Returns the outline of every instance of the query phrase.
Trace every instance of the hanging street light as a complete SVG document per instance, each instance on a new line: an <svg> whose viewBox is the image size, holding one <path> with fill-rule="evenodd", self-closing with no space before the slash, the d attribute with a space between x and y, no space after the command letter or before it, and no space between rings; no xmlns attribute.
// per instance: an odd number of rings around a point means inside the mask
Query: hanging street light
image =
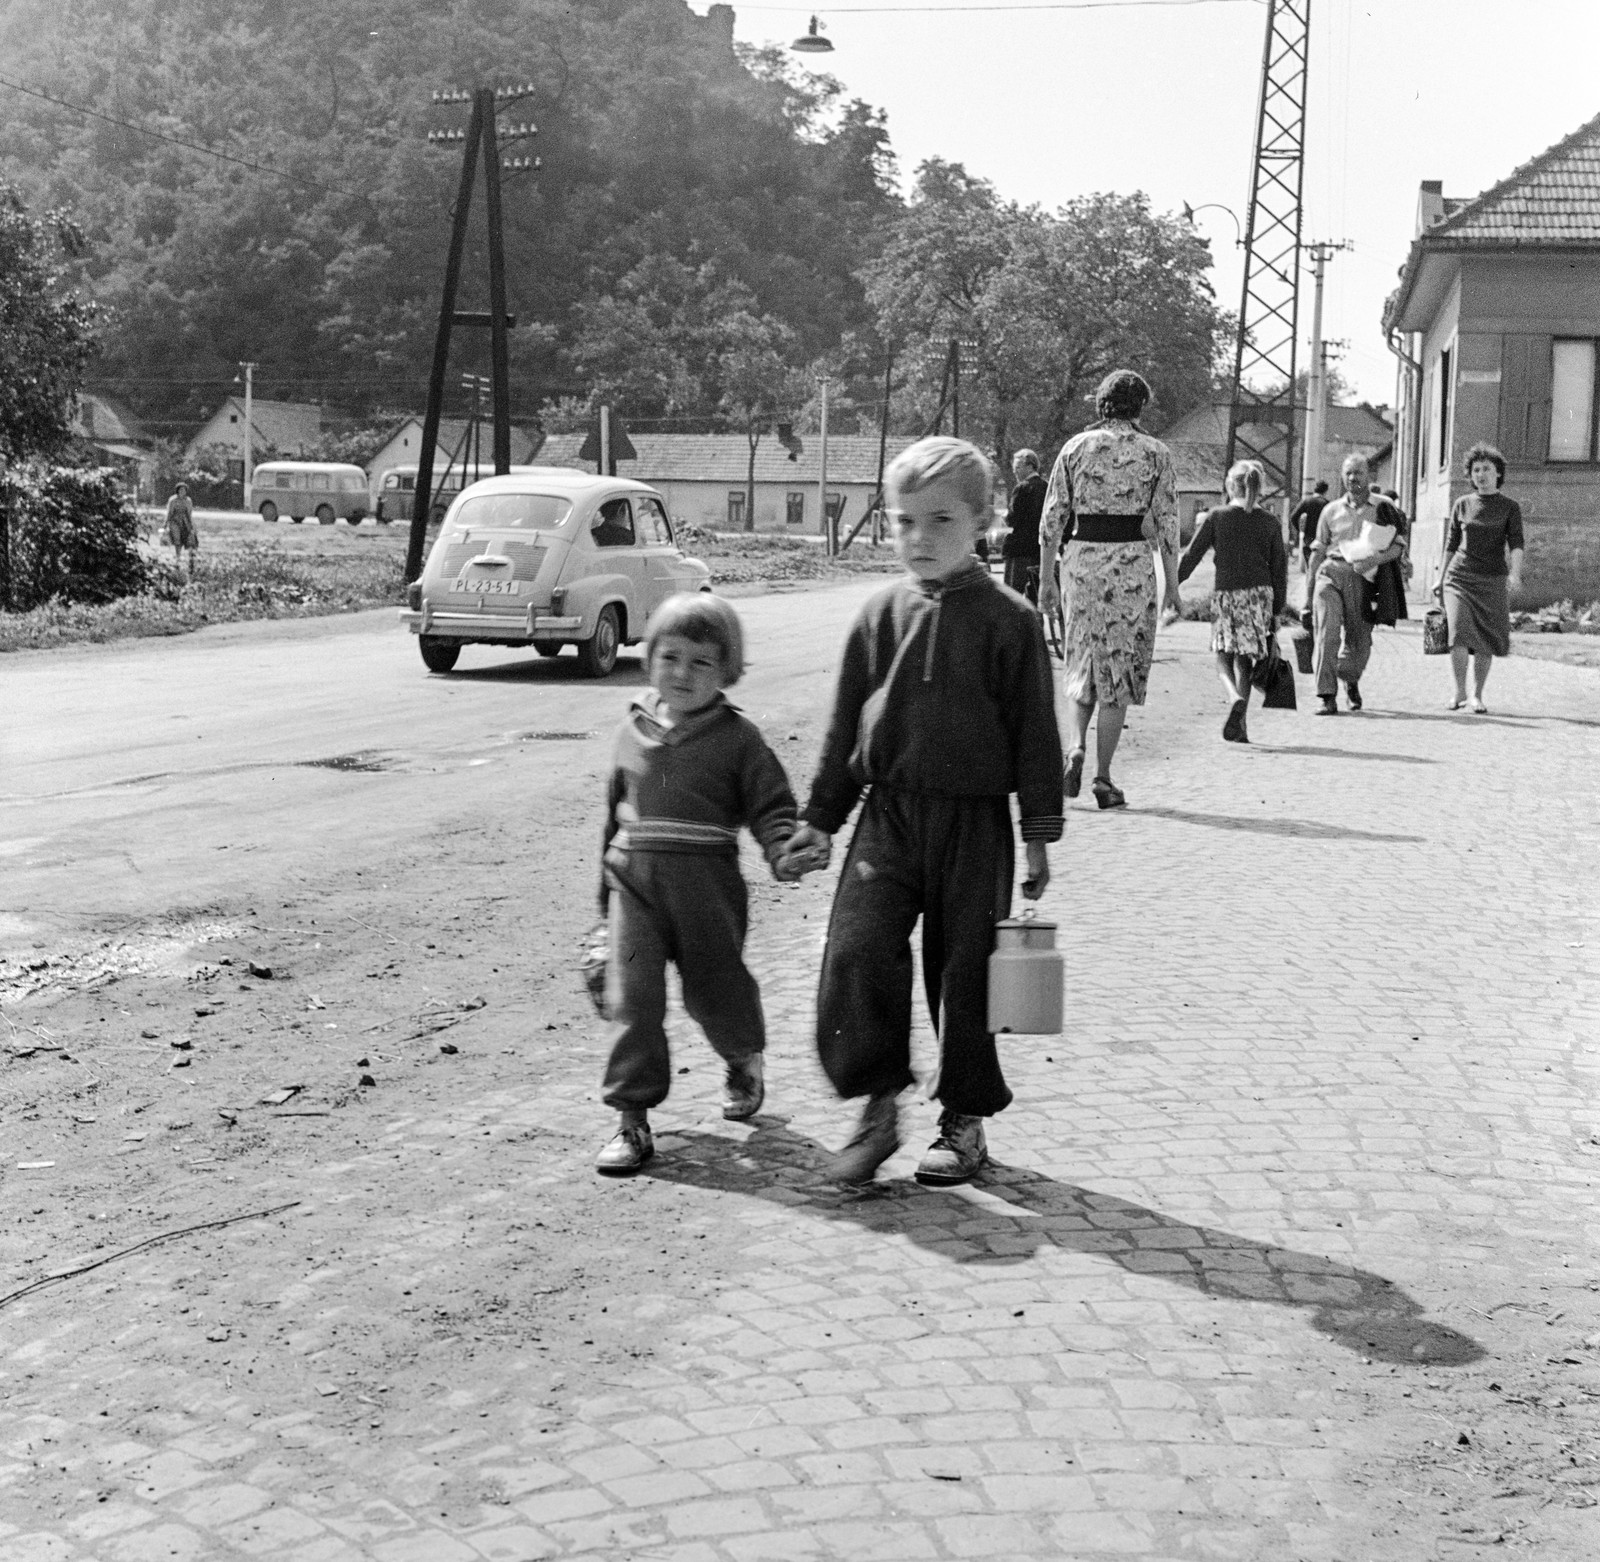
<svg viewBox="0 0 1600 1562"><path fill-rule="evenodd" d="M814 54L833 52L834 47L831 41L821 35L821 25L814 14L810 19L808 32L791 44L791 49L795 52Z"/></svg>

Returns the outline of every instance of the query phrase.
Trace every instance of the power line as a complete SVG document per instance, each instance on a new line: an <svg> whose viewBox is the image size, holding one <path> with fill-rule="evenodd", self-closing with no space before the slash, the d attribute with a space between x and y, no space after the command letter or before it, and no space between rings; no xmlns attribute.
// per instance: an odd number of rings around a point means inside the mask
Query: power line
<svg viewBox="0 0 1600 1562"><path fill-rule="evenodd" d="M106 122L165 143L193 151L212 158L313 189L373 204L367 195L328 185L247 159L234 156L204 145L158 131L58 97L40 88L0 76L0 85L61 108Z"/></svg>
<svg viewBox="0 0 1600 1562"><path fill-rule="evenodd" d="M1265 0L1015 0L994 4L964 4L943 6L922 4L817 7L818 14L840 16L891 13L941 14L1034 11L1060 11L1180 7L1207 4L1262 4ZM803 4L797 6L739 5L741 11L802 14L813 7Z"/></svg>

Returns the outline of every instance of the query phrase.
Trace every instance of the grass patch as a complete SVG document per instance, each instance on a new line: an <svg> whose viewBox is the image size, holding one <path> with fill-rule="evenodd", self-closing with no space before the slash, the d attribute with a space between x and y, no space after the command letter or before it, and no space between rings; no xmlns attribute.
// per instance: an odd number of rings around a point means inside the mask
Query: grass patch
<svg viewBox="0 0 1600 1562"><path fill-rule="evenodd" d="M0 651L45 648L59 645L186 633L209 624L261 619L314 617L402 601L403 555L396 551L333 554L289 553L270 544L250 543L240 548L200 554L192 582L162 564L155 590L101 605L48 603L23 614L0 614Z"/></svg>
<svg viewBox="0 0 1600 1562"><path fill-rule="evenodd" d="M845 554L829 559L819 541L783 535L714 533L684 526L683 549L711 567L713 584L779 584L792 581L845 579L873 573L897 573L903 568L892 548L863 543L858 539Z"/></svg>

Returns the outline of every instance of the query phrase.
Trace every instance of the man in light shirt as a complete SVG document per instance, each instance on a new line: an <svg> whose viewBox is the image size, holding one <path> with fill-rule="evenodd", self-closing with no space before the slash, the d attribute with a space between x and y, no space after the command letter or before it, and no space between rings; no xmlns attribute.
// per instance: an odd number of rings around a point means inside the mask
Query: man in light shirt
<svg viewBox="0 0 1600 1562"><path fill-rule="evenodd" d="M1404 555L1407 538L1405 518L1398 509L1372 490L1369 466L1365 458L1355 453L1345 459L1341 471L1344 493L1322 510L1308 564L1314 647L1313 659L1319 715L1337 715L1337 682L1343 679L1351 711L1363 708L1359 682L1372 653L1372 628L1365 611L1368 590L1381 566Z"/></svg>

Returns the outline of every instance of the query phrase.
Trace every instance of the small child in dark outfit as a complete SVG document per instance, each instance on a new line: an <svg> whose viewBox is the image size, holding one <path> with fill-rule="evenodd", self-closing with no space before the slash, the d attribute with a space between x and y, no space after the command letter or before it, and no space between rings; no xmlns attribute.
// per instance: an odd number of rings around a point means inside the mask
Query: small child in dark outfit
<svg viewBox="0 0 1600 1562"><path fill-rule="evenodd" d="M614 1028L602 1099L621 1113L620 1129L598 1154L596 1170L610 1176L632 1175L654 1154L647 1112L667 1097L672 1072L664 1023L667 961L678 965L686 1008L727 1066L723 1115L731 1120L753 1117L764 1102L764 1021L758 988L741 956L748 923L748 894L738 866L738 830L748 825L781 879L798 878L800 869L778 866L796 827L796 804L786 774L757 727L725 699L723 692L743 675L742 627L728 602L703 592L673 596L660 607L648 627L644 651L652 688L636 700L616 740L604 831L601 907L609 916L610 958L605 995Z"/></svg>
<svg viewBox="0 0 1600 1562"><path fill-rule="evenodd" d="M938 1134L916 1171L919 1182L946 1184L968 1181L988 1159L983 1122L1011 1101L987 1022L987 966L996 922L1010 915L1014 854L1010 796L1017 793L1027 866L1023 895L1037 900L1050 879L1046 846L1063 832L1063 769L1049 658L1039 617L1025 599L995 581L973 557L973 541L988 521L993 472L981 451L961 440L932 437L907 448L886 472L892 530L910 577L877 593L864 606L846 642L831 719L807 808L789 850L794 864L826 851L865 789L867 796L835 894L819 990L818 1045L823 1067L841 1096L868 1098L857 1132L834 1166L839 1181L866 1182L899 1145L897 1094L914 1080L910 1064L913 929L922 918L924 983L940 1041L940 1065L931 1094L943 1105Z"/></svg>

